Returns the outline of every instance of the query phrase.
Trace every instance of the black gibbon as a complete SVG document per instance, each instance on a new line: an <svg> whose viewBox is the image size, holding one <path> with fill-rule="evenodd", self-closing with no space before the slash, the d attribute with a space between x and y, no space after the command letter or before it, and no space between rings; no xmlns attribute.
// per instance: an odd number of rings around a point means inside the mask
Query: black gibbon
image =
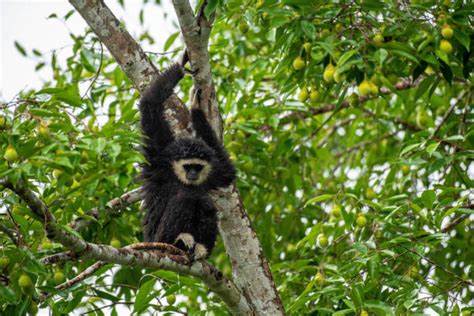
<svg viewBox="0 0 474 316"><path fill-rule="evenodd" d="M192 258L196 260L207 258L213 249L217 235L217 221L216 210L209 196L210 190L230 185L235 178L235 170L225 150L215 135L203 112L196 108L191 109L191 119L197 138L189 137L175 138L164 116L164 103L173 92L174 88L184 75L183 67L176 63L159 75L142 96L139 107L141 112L141 125L144 135L144 154L148 163L144 165L142 173L144 184L144 206L146 213L143 221L144 241L157 241L176 245L177 247L190 253Z"/></svg>

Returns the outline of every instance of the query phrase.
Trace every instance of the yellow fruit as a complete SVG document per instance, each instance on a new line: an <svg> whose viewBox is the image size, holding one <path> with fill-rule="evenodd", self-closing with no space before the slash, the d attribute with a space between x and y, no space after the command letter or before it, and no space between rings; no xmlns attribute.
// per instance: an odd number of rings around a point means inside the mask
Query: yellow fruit
<svg viewBox="0 0 474 316"><path fill-rule="evenodd" d="M331 64L333 63L329 63L325 68L323 73L323 77L325 81L329 83L333 81L334 77L335 70L336 70L334 65Z"/></svg>
<svg viewBox="0 0 474 316"><path fill-rule="evenodd" d="M434 71L432 67L431 66L427 66L424 72L429 75L434 74Z"/></svg>
<svg viewBox="0 0 474 316"><path fill-rule="evenodd" d="M366 193L366 197L369 199L374 199L376 197L376 193L373 189L369 187L368 189L367 187Z"/></svg>
<svg viewBox="0 0 474 316"><path fill-rule="evenodd" d="M345 79L345 75L342 73L336 70L334 74L334 80L336 83L340 83Z"/></svg>
<svg viewBox="0 0 474 316"><path fill-rule="evenodd" d="M113 239L112 237L110 244L112 247L119 248L121 247L121 243L119 239L118 241L118 239L114 237Z"/></svg>
<svg viewBox="0 0 474 316"><path fill-rule="evenodd" d="M417 112L416 118L416 122L418 126L418 127L423 128L427 126L429 122L429 117L427 112L423 110L421 110Z"/></svg>
<svg viewBox="0 0 474 316"><path fill-rule="evenodd" d="M286 250L288 253L292 253L296 250L296 246L294 244L290 243L287 246Z"/></svg>
<svg viewBox="0 0 474 316"><path fill-rule="evenodd" d="M303 45L304 51L305 49L306 53L310 53L311 49L311 43L307 42L306 41Z"/></svg>
<svg viewBox="0 0 474 316"><path fill-rule="evenodd" d="M443 37L443 38L448 39L452 38L454 33L454 31L448 24L444 24L442 28L441 33Z"/></svg>
<svg viewBox="0 0 474 316"><path fill-rule="evenodd" d="M325 279L323 275L319 272L318 271L314 279L316 283L320 286L324 285L325 281Z"/></svg>
<svg viewBox="0 0 474 316"><path fill-rule="evenodd" d="M340 206L338 206L337 204L333 206L331 210L331 215L335 217L339 217L341 214L341 210Z"/></svg>
<svg viewBox="0 0 474 316"><path fill-rule="evenodd" d="M322 235L318 238L318 242L321 247L326 247L328 244L328 240L326 236Z"/></svg>
<svg viewBox="0 0 474 316"><path fill-rule="evenodd" d="M56 285L63 283L65 280L66 279L64 273L60 271L56 271L54 274L53 278Z"/></svg>
<svg viewBox="0 0 474 316"><path fill-rule="evenodd" d="M379 88L378 90L378 86L371 81L368 81L370 86L370 93L374 95L378 94Z"/></svg>
<svg viewBox="0 0 474 316"><path fill-rule="evenodd" d="M64 172L60 169L54 169L53 171L53 175L57 180Z"/></svg>
<svg viewBox="0 0 474 316"><path fill-rule="evenodd" d="M256 5L256 9L258 9L263 6L265 1L263 0L257 0Z"/></svg>
<svg viewBox="0 0 474 316"><path fill-rule="evenodd" d="M31 315L35 315L37 314L39 309L37 303L33 301L31 301L31 302L28 309L28 313Z"/></svg>
<svg viewBox="0 0 474 316"><path fill-rule="evenodd" d="M298 99L302 102L304 102L308 99L309 95L308 91L306 87L303 87L299 93L298 95Z"/></svg>
<svg viewBox="0 0 474 316"><path fill-rule="evenodd" d="M62 155L66 152L62 149L57 149L55 152L56 155Z"/></svg>
<svg viewBox="0 0 474 316"><path fill-rule="evenodd" d="M356 225L360 227L364 227L366 225L367 221L366 217L362 215L359 215L356 219Z"/></svg>
<svg viewBox="0 0 474 316"><path fill-rule="evenodd" d="M0 116L0 129L4 129L6 126L6 120L5 116L1 115Z"/></svg>
<svg viewBox="0 0 474 316"><path fill-rule="evenodd" d="M368 316L369 315L367 311L363 310L362 310L360 314L360 316Z"/></svg>
<svg viewBox="0 0 474 316"><path fill-rule="evenodd" d="M410 172L410 166L407 165L403 165L401 168L403 174L406 175Z"/></svg>
<svg viewBox="0 0 474 316"><path fill-rule="evenodd" d="M41 248L45 250L53 249L54 247L53 248L53 243L47 239L44 239L41 244Z"/></svg>
<svg viewBox="0 0 474 316"><path fill-rule="evenodd" d="M368 80L364 79L359 85L358 87L359 93L362 96L367 96L371 91L371 86Z"/></svg>
<svg viewBox="0 0 474 316"><path fill-rule="evenodd" d="M310 99L312 102L316 102L320 100L320 94L318 90L313 89L310 94Z"/></svg>
<svg viewBox="0 0 474 316"><path fill-rule="evenodd" d="M245 34L246 33L249 31L249 27L248 24L244 21L243 21L239 23L239 28L240 32Z"/></svg>
<svg viewBox="0 0 474 316"><path fill-rule="evenodd" d="M451 43L447 40L444 39L440 41L439 49L447 54L450 54L453 50Z"/></svg>
<svg viewBox="0 0 474 316"><path fill-rule="evenodd" d="M74 178L71 187L70 185L71 189L75 189L80 187L80 182L79 182L75 179Z"/></svg>
<svg viewBox="0 0 474 316"><path fill-rule="evenodd" d="M33 292L34 286L33 282L29 276L30 275L24 274L22 274L18 280L18 284L24 294L30 294Z"/></svg>
<svg viewBox="0 0 474 316"><path fill-rule="evenodd" d="M4 256L0 258L0 271L4 269L9 265L10 261L9 257L5 256Z"/></svg>
<svg viewBox="0 0 474 316"><path fill-rule="evenodd" d="M377 33L373 38L373 42L376 47L380 47L384 42L384 37L379 33Z"/></svg>
<svg viewBox="0 0 474 316"><path fill-rule="evenodd" d="M409 270L408 275L412 278L413 278L417 277L419 272L417 267L416 266L412 266Z"/></svg>
<svg viewBox="0 0 474 316"><path fill-rule="evenodd" d="M171 294L166 297L167 302L169 305L173 305L176 301L176 296L173 294Z"/></svg>
<svg viewBox="0 0 474 316"><path fill-rule="evenodd" d="M295 58L293 62L293 68L296 70L300 70L304 68L305 68L305 61L299 56Z"/></svg>
<svg viewBox="0 0 474 316"><path fill-rule="evenodd" d="M37 135L38 137L47 138L49 135L49 129L46 123L45 122L41 122L39 126L37 128Z"/></svg>
<svg viewBox="0 0 474 316"><path fill-rule="evenodd" d="M4 156L5 159L10 162L13 162L18 160L19 156L17 152L13 146L9 145L6 150Z"/></svg>

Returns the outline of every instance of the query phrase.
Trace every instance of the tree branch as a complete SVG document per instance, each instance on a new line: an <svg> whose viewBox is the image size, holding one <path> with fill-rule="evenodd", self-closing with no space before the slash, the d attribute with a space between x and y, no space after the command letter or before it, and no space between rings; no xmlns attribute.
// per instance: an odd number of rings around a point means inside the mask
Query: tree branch
<svg viewBox="0 0 474 316"><path fill-rule="evenodd" d="M233 282L223 276L223 274L215 268L204 261L191 262L187 256L170 253L164 253L156 251L144 252L133 249L133 245L129 247L118 249L111 246L92 243L87 242L61 228L53 221L46 221L45 226L48 237L56 242L60 243L82 258L85 259L89 258L108 263L114 263L132 266L139 266L145 268L151 268L168 270L195 277L203 281L213 291L222 298L232 312L236 314L250 314L250 308L245 298ZM34 213L39 214L46 214L44 218L48 218L47 214L51 214L46 205L26 186L24 181L19 181L14 185L6 179L0 179L0 183L14 192L21 197ZM143 248L144 244L139 244L138 248Z"/></svg>

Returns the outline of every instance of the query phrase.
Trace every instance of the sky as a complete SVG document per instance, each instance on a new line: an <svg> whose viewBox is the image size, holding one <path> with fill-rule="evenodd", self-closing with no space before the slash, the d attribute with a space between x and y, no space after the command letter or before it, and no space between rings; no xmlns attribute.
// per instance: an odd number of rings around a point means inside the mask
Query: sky
<svg viewBox="0 0 474 316"><path fill-rule="evenodd" d="M64 62L65 56L69 55L73 42L68 33L82 34L87 25L79 14L75 12L66 22L62 19L73 7L66 0L0 0L0 101L11 101L22 89L42 87L42 82L52 76L50 70L45 67L39 73L34 70L37 63L33 59L23 57L15 47L14 42L18 41L27 51L30 56L33 48L37 49L47 56L51 56L53 50L59 50L58 61ZM125 9L120 6L116 0L104 1L119 19L125 21L128 30L134 37L142 31L148 29L157 42L152 46L144 47L146 51L163 52L163 45L169 35L177 30L176 17L170 0L164 0L162 8L153 3L147 4L144 16L144 26L140 25L138 17L140 9L143 5L141 0L133 0L125 1ZM52 13L56 13L59 18L48 18Z"/></svg>

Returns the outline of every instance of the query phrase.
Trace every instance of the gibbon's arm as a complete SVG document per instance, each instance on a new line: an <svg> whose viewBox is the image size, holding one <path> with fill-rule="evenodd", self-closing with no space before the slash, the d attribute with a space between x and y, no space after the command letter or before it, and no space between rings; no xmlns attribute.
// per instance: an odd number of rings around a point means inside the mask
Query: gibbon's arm
<svg viewBox="0 0 474 316"><path fill-rule="evenodd" d="M235 169L227 153L215 135L215 134L208 122L202 110L195 108L191 110L191 113L193 125L197 135L203 139L209 146L215 150L218 163L213 165L213 169L209 178L208 182L211 188L225 187L231 184L235 178Z"/></svg>
<svg viewBox="0 0 474 316"><path fill-rule="evenodd" d="M173 93L174 88L184 75L182 67L178 64L174 64L157 76L149 87L142 96L139 107L141 114L141 125L143 132L146 136L144 149L147 160L150 160L156 156L159 151L173 141L173 135L168 123L163 116L164 108L164 103Z"/></svg>

